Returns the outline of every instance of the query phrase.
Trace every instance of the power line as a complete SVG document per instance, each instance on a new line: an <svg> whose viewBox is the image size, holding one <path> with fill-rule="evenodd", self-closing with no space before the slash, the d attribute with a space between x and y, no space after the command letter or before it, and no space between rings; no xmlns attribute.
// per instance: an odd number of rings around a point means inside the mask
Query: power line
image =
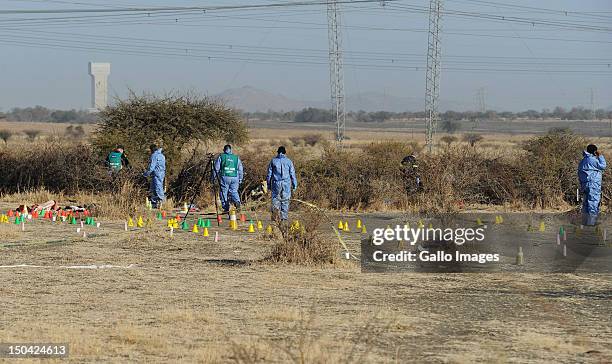
<svg viewBox="0 0 612 364"><path fill-rule="evenodd" d="M277 2L278 3L256 4L230 5L218 6L178 6L156 7L135 7L113 8L75 9L29 9L7 10L0 10L0 14L57 14L80 13L128 13L139 12L150 13L162 11L206 11L229 10L256 9L294 7L321 5L329 4L330 0L315 0L313 1ZM337 4L379 3L381 0L336 0ZM396 0L384 0L390 2L398 0Z"/></svg>
<svg viewBox="0 0 612 364"><path fill-rule="evenodd" d="M93 44L111 49L136 49L155 52L169 52L211 57L219 55L231 57L267 57L279 60L299 60L322 61L329 56L326 51L315 49L306 49L282 47L258 47L242 45L205 42L190 42L174 41L129 37L105 37L102 41L99 37L86 34L70 35L71 40L64 37L57 39L53 35L68 35L59 31L43 35L29 35L30 31L21 32L5 31L3 37L18 33L18 39L42 42L54 42L66 46L78 43ZM398 54L379 52L355 51L341 54L354 64L380 66L392 66L389 68L422 68L426 56L419 54ZM493 69L512 70L519 69L525 72L532 72L524 67L533 65L534 59L517 57L513 59L497 58L489 58L477 56L452 56L448 56L447 65L469 67L471 71L475 68L483 70ZM563 61L549 58L547 65L550 71L559 71L559 66L566 70L572 67L580 67L580 69L602 70L610 70L609 65L612 61L604 59L600 61L584 59L576 61ZM16 37L7 37L8 41ZM514 67L509 69L505 66Z"/></svg>
<svg viewBox="0 0 612 364"><path fill-rule="evenodd" d="M456 10L443 10L444 15L469 18L475 18L484 20L506 22L512 22L535 26L536 25L549 26L570 29L608 32L612 32L612 28L595 26L573 22L565 22L552 20L501 15L497 15L477 12L471 12ZM407 10L413 12L428 13L427 9L423 7L397 4L390 4L389 6L394 9Z"/></svg>

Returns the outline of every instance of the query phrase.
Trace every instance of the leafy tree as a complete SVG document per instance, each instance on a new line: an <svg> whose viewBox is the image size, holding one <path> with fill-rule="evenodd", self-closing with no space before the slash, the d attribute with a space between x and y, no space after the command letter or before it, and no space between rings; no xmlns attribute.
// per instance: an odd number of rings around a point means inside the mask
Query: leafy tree
<svg viewBox="0 0 612 364"><path fill-rule="evenodd" d="M457 122L455 122L449 119L442 121L441 128L442 130L450 134L451 134L457 131L461 128L461 124Z"/></svg>
<svg viewBox="0 0 612 364"><path fill-rule="evenodd" d="M313 122L315 123L330 122L333 120L332 116L331 111L323 109L311 108L306 108L296 114L294 118L294 122Z"/></svg>
<svg viewBox="0 0 612 364"><path fill-rule="evenodd" d="M103 157L118 144L124 145L132 163L143 166L148 162L149 146L154 143L162 147L167 161L167 168L170 174L177 170L182 160L183 148L194 148L214 142L243 143L249 138L246 125L236 111L215 100L191 94L168 94L161 96L151 94L137 95L133 93L125 100L118 100L116 104L105 109L99 115L99 127L92 137L92 143Z"/></svg>
<svg viewBox="0 0 612 364"><path fill-rule="evenodd" d="M55 110L57 111L52 112L50 116L52 121L57 122L63 122L63 123L77 120L79 115L78 115L77 111L73 109L73 110L64 111L60 110Z"/></svg>

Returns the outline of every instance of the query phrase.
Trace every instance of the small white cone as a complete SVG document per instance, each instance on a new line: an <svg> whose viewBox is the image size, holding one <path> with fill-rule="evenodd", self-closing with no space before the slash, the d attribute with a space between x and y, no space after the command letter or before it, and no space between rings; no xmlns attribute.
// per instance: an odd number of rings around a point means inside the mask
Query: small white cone
<svg viewBox="0 0 612 364"><path fill-rule="evenodd" d="M171 225L170 230L170 235L172 238L174 230L174 229Z"/></svg>
<svg viewBox="0 0 612 364"><path fill-rule="evenodd" d="M83 228L84 226L84 224L82 220L80 222L80 227Z"/></svg>
<svg viewBox="0 0 612 364"><path fill-rule="evenodd" d="M56 216L53 216L52 219L53 222L56 222Z"/></svg>
<svg viewBox="0 0 612 364"><path fill-rule="evenodd" d="M560 235L558 233L557 235L557 245L560 245L561 239Z"/></svg>
<svg viewBox="0 0 612 364"><path fill-rule="evenodd" d="M350 252L345 252L344 256L345 254L345 259L349 260L350 258Z"/></svg>
<svg viewBox="0 0 612 364"><path fill-rule="evenodd" d="M127 233L128 229L128 223L126 222L124 222L124 231L126 231Z"/></svg>
<svg viewBox="0 0 612 364"><path fill-rule="evenodd" d="M564 234L563 239L565 241L567 241L567 232L568 231L564 230Z"/></svg>
<svg viewBox="0 0 612 364"><path fill-rule="evenodd" d="M21 231L25 231L25 224L22 220L21 225Z"/></svg>
<svg viewBox="0 0 612 364"><path fill-rule="evenodd" d="M96 225L97 228L100 228L100 222L97 222Z"/></svg>
<svg viewBox="0 0 612 364"><path fill-rule="evenodd" d="M87 238L87 236L86 231L83 231L83 238Z"/></svg>
<svg viewBox="0 0 612 364"><path fill-rule="evenodd" d="M216 230L215 235L214 242L217 243L219 242L219 234Z"/></svg>
<svg viewBox="0 0 612 364"><path fill-rule="evenodd" d="M29 219L27 220L32 220L32 215L30 214L28 214L27 218Z"/></svg>
<svg viewBox="0 0 612 364"><path fill-rule="evenodd" d="M77 228L76 231L78 233L80 233L81 232L81 228Z"/></svg>
<svg viewBox="0 0 612 364"><path fill-rule="evenodd" d="M567 257L567 246L565 243L563 246L563 256L566 257Z"/></svg>
<svg viewBox="0 0 612 364"><path fill-rule="evenodd" d="M581 224L580 227L581 231L582 230L584 229L584 225Z"/></svg>

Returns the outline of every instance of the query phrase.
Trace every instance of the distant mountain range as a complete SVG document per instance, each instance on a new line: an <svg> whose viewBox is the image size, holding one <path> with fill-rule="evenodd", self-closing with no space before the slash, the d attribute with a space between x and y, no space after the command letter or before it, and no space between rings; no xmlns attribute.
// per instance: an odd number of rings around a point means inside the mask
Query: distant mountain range
<svg viewBox="0 0 612 364"><path fill-rule="evenodd" d="M301 101L290 98L280 94L276 94L249 86L245 86L240 88L229 89L214 96L223 100L229 105L238 109L249 112L253 112L258 111L265 112L269 110L278 111L297 111L307 107L324 108L329 108L331 103L327 100L313 101ZM406 98L398 97L382 93L370 92L348 95L346 96L346 107L348 111L378 111L382 110L395 112L423 110L424 105L424 100L413 98Z"/></svg>

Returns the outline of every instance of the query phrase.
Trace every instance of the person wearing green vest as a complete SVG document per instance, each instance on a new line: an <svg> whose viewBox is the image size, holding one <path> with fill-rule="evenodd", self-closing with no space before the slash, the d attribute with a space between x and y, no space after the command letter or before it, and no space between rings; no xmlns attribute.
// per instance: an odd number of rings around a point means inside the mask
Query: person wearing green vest
<svg viewBox="0 0 612 364"><path fill-rule="evenodd" d="M112 172L117 172L123 169L129 167L129 161L125 154L124 149L122 145L118 145L115 149L108 154L106 161L107 165Z"/></svg>
<svg viewBox="0 0 612 364"><path fill-rule="evenodd" d="M241 203L238 191L239 185L242 183L244 175L242 162L238 156L232 153L232 149L230 145L226 145L222 154L216 159L212 176L213 182L219 181L220 189L220 197L224 213L229 212L231 201L239 210Z"/></svg>

